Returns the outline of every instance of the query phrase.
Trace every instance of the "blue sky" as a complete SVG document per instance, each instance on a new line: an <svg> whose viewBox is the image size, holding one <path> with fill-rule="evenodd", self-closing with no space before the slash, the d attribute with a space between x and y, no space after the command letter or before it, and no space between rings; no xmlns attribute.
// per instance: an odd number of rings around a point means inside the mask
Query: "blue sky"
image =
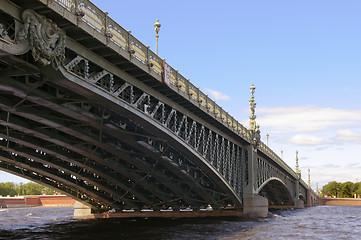
<svg viewBox="0 0 361 240"><path fill-rule="evenodd" d="M250 88L251 84L256 85L257 120L261 127L262 140L266 143L266 134L269 133L269 145L278 155L283 150L284 161L294 168L295 164L295 151L299 149L299 156L303 179L307 182L307 169L311 168L311 183L315 190L317 181L320 187L330 181L361 181L361 163L359 159L361 148L361 1L312 0L294 1L283 0L231 1L185 1L139 1L92 0L96 5L127 30L131 30L136 38L155 51L155 34L153 25L157 18L162 25L159 34L159 56L206 93L238 120L248 127ZM17 181L5 174L0 171L0 181L7 179Z"/></svg>

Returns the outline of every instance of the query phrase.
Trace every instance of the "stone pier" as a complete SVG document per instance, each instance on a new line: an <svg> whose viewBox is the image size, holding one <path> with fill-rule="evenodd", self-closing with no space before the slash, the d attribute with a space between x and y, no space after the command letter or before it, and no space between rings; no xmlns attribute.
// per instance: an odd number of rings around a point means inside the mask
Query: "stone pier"
<svg viewBox="0 0 361 240"><path fill-rule="evenodd" d="M243 208L243 212L244 216L254 218L263 217L267 217L268 213L268 199L264 197L257 195L256 195L252 198L244 199L243 204L244 202Z"/></svg>
<svg viewBox="0 0 361 240"><path fill-rule="evenodd" d="M299 199L297 200L295 200L294 203L294 208L297 209L303 209L305 207L304 202L303 200Z"/></svg>
<svg viewBox="0 0 361 240"><path fill-rule="evenodd" d="M78 201L76 201L74 205L74 218L79 219L86 219L93 218L93 214L91 214L91 208L88 206Z"/></svg>

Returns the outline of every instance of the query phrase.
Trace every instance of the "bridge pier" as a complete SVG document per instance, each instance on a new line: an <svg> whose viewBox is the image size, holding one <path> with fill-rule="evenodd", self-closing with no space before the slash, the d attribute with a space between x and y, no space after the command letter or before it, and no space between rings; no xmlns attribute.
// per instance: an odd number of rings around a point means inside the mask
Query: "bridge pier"
<svg viewBox="0 0 361 240"><path fill-rule="evenodd" d="M307 200L306 206L308 207L312 207L313 205L312 197L312 193L311 188L308 188L307 191L307 198L306 202Z"/></svg>
<svg viewBox="0 0 361 240"><path fill-rule="evenodd" d="M259 195L255 190L254 186L257 181L256 167L257 157L257 149L256 144L252 144L248 146L248 155L245 167L244 168L247 172L243 175L247 176L244 180L245 183L243 197L243 212L244 216L254 218L263 217L267 217L268 213L268 208L269 206L268 199Z"/></svg>
<svg viewBox="0 0 361 240"><path fill-rule="evenodd" d="M247 198L243 200L243 212L244 216L253 218L257 218L261 217L262 218L267 217L268 213L268 199L259 195L254 195L253 198Z"/></svg>
<svg viewBox="0 0 361 240"><path fill-rule="evenodd" d="M93 215L91 213L91 208L88 206L78 201L76 201L74 205L74 218L79 219L86 219L93 218Z"/></svg>
<svg viewBox="0 0 361 240"><path fill-rule="evenodd" d="M297 209L303 209L305 207L304 202L303 200L299 199L298 199L294 201L294 208Z"/></svg>

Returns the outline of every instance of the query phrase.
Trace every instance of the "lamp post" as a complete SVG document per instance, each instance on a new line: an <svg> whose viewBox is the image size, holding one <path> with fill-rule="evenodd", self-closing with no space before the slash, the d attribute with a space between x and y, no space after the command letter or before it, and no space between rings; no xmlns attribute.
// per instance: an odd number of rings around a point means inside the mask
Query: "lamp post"
<svg viewBox="0 0 361 240"><path fill-rule="evenodd" d="M158 19L157 19L155 24L154 24L156 35L155 34L156 40L156 53L158 56L158 42L159 34L158 34L160 30L161 24L160 24Z"/></svg>
<svg viewBox="0 0 361 240"><path fill-rule="evenodd" d="M269 134L268 133L266 134L267 140L267 148L269 145Z"/></svg>

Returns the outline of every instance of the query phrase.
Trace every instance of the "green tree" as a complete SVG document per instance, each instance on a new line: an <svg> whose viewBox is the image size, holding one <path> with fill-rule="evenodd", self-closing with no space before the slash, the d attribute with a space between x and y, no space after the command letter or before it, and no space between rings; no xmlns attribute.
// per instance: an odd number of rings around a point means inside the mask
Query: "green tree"
<svg viewBox="0 0 361 240"><path fill-rule="evenodd" d="M331 181L333 182L330 182L324 186L323 186L322 190L322 194L325 195L333 197L338 197L341 189L341 183L335 181Z"/></svg>
<svg viewBox="0 0 361 240"><path fill-rule="evenodd" d="M339 197L344 198L352 198L354 196L355 188L355 184L349 181L347 182L341 183L339 195Z"/></svg>
<svg viewBox="0 0 361 240"><path fill-rule="evenodd" d="M355 184L355 193L356 195L361 196L361 182L359 182Z"/></svg>
<svg viewBox="0 0 361 240"><path fill-rule="evenodd" d="M52 189L47 187L44 187L43 190L43 194L48 195L54 195L55 193L56 192Z"/></svg>
<svg viewBox="0 0 361 240"><path fill-rule="evenodd" d="M21 183L17 184L11 182L7 182L5 183L0 183L0 195L3 196L14 196L21 195L19 196L30 195L39 195L44 194L48 195L52 195L56 192L52 189L48 188L36 183L30 182L25 184Z"/></svg>
<svg viewBox="0 0 361 240"><path fill-rule="evenodd" d="M16 196L18 194L17 189L15 184L11 182L6 182L4 183L0 183L0 195L3 196Z"/></svg>
<svg viewBox="0 0 361 240"><path fill-rule="evenodd" d="M30 182L28 183L23 185L24 189L24 195L41 195L43 191L44 187L41 185L36 183Z"/></svg>

